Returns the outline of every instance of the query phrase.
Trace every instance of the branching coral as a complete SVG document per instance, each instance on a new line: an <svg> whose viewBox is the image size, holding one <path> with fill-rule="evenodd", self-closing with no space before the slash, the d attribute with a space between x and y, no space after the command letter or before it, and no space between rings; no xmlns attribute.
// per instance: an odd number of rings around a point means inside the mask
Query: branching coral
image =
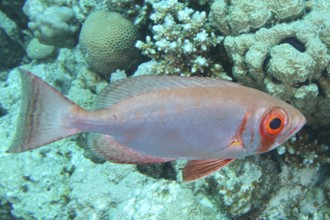
<svg viewBox="0 0 330 220"><path fill-rule="evenodd" d="M211 58L210 54L212 49L221 43L223 38L215 34L209 24L205 11L199 12L185 6L187 5L174 0L168 1L160 1L152 5L153 12L150 17L153 23L151 30L154 36L146 36L146 42L138 41L135 46L142 50L143 54L151 58L156 62L152 63L157 66L158 73L166 74L199 75L215 75L221 72L221 65Z"/></svg>

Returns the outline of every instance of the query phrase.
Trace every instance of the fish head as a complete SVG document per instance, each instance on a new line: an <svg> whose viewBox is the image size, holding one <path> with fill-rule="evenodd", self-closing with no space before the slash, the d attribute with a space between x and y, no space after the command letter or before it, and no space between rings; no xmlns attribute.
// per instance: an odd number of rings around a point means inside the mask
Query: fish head
<svg viewBox="0 0 330 220"><path fill-rule="evenodd" d="M251 118L249 129L243 133L241 138L245 149L247 154L253 154L264 153L270 151L274 149L283 143L299 131L303 127L306 122L306 119L300 111L292 106L280 100L277 99L261 107L256 110Z"/></svg>

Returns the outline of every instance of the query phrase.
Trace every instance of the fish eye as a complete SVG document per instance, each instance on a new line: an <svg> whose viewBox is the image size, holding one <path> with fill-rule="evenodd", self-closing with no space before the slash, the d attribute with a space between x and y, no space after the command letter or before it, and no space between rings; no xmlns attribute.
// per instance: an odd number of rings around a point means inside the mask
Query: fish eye
<svg viewBox="0 0 330 220"><path fill-rule="evenodd" d="M260 125L260 132L263 137L273 138L275 136L279 134L283 131L284 127L287 122L287 115L285 111L277 107L276 107L271 110L268 113L263 119Z"/></svg>
<svg viewBox="0 0 330 220"><path fill-rule="evenodd" d="M269 125L270 129L275 130L281 127L282 122L280 118L276 117L278 118L274 118L270 121Z"/></svg>

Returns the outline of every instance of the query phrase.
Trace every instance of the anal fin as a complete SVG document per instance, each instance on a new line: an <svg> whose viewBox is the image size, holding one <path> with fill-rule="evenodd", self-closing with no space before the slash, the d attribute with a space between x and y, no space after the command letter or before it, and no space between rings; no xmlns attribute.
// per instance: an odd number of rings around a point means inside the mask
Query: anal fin
<svg viewBox="0 0 330 220"><path fill-rule="evenodd" d="M162 158L144 154L145 153L138 152L123 145L114 140L110 135L102 134L90 133L88 137L88 146L91 151L98 156L115 163L134 164L139 164L160 163L175 160L170 158Z"/></svg>
<svg viewBox="0 0 330 220"><path fill-rule="evenodd" d="M222 168L227 165L231 162L235 160L234 158L232 159L220 159L200 160L192 160L187 163L182 172L184 181L193 181L206 176Z"/></svg>

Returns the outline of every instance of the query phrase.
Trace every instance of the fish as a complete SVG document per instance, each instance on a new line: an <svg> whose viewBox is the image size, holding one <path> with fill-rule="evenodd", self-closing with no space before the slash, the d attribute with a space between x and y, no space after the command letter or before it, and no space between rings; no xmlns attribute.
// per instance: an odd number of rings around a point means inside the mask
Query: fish
<svg viewBox="0 0 330 220"><path fill-rule="evenodd" d="M182 180L188 182L205 177L227 165L236 159L251 155L264 153L274 149L298 132L306 124L306 119L300 111L286 102L258 90L243 86L237 83L214 78L202 77L164 76L154 75L131 77L110 84L96 96L92 110L83 109L40 78L27 70L19 69L21 81L21 103L16 130L11 146L7 149L7 153L18 153L32 150L78 133L88 133L87 141L89 149L99 157L115 163L132 164L147 164L168 162L181 159L188 161L182 172Z"/></svg>

